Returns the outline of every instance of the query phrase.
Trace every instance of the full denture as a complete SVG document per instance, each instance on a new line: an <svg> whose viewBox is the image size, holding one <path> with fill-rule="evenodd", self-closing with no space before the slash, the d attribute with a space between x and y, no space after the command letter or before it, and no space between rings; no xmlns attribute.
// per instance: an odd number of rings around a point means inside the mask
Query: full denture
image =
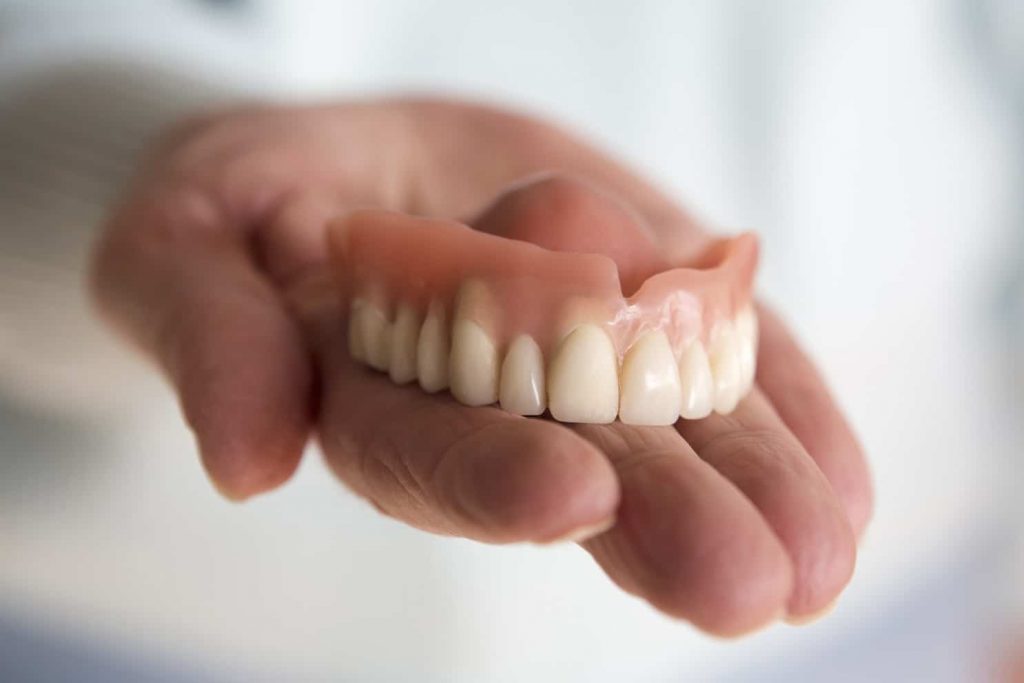
<svg viewBox="0 0 1024 683"><path fill-rule="evenodd" d="M349 304L349 352L355 360L387 374L398 385L418 381L423 390L431 393L449 389L456 400L473 407L498 403L507 411L523 415L550 413L556 421L605 424L617 418L628 424L661 425L732 411L753 384L758 324L750 301L758 248L753 233L715 241L688 263L661 263L633 278L637 290L624 293L618 263L607 255L553 250L524 241L478 231L457 223L368 210L354 213L336 222L330 235L342 295Z"/></svg>

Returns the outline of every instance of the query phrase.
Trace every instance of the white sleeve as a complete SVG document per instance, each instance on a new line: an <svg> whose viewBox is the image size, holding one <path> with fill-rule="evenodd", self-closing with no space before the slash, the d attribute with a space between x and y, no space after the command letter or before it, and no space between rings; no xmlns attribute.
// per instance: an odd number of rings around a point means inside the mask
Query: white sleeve
<svg viewBox="0 0 1024 683"><path fill-rule="evenodd" d="M108 206L129 175L139 151L158 130L186 114L242 97L251 98L255 82L222 65L189 63L198 54L208 54L197 35L209 30L205 15L194 10L154 12L148 35L139 37L132 11L105 12L103 31L83 31L81 23L59 11L14 13L14 19L0 7L5 27L0 56L0 394L51 411L91 417L114 413L150 386L139 383L145 372L105 331L91 312L83 283L90 249ZM73 27L62 34L61 23Z"/></svg>

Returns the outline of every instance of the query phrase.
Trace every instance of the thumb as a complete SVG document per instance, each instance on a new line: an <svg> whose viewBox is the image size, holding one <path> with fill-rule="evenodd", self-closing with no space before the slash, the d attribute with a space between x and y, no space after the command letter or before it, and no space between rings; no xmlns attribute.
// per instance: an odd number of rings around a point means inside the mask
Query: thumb
<svg viewBox="0 0 1024 683"><path fill-rule="evenodd" d="M185 419L196 435L202 461L214 485L227 497L239 500L276 487L288 479L297 467L312 424L313 371L299 328L289 316L281 296L253 260L245 226L233 225L214 204L192 190L128 205L116 214L94 254L91 287L100 311L163 369L177 392Z"/></svg>

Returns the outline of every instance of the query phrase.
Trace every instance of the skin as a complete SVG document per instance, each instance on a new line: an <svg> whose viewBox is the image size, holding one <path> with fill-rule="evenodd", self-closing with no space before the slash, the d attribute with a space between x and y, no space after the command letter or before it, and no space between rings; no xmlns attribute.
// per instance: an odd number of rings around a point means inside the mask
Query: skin
<svg viewBox="0 0 1024 683"><path fill-rule="evenodd" d="M479 105L439 101L379 100L309 108L262 108L224 112L183 123L156 145L113 214L95 253L92 284L101 312L160 366L174 386L212 482L225 495L237 501L278 487L291 476L311 435L318 438L330 467L346 484L386 514L426 530L492 542L579 540L619 587L715 635L738 635L782 617L802 621L834 602L852 574L858 538L871 517L872 491L864 455L816 370L775 314L762 306L758 385L732 415L660 428L601 425L570 426L457 404L446 394L430 396L359 367L347 357L342 317L328 271L326 223L352 210L371 208L474 222L479 229L504 219L499 198L515 193L515 219L575 231L607 217L608 194L628 208L628 217L682 248L700 249L709 236L682 209L642 178L554 125ZM541 171L549 175L524 187L521 180Z"/></svg>

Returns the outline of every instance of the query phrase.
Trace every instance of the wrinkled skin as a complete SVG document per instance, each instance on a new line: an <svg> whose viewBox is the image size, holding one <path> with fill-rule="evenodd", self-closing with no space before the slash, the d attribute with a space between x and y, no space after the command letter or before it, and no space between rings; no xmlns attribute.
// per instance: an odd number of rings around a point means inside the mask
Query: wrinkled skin
<svg viewBox="0 0 1024 683"><path fill-rule="evenodd" d="M461 103L391 100L318 107L248 109L191 120L172 131L156 146L113 215L96 252L92 284L102 312L160 365L175 387L210 478L224 495L238 500L275 488L292 476L308 438L317 435L329 465L345 483L383 512L419 528L491 542L579 540L618 586L711 633L734 636L783 617L801 621L829 607L848 581L855 563L856 541L870 518L873 492L860 448L814 368L776 316L762 306L758 385L733 414L668 427L640 428L619 424L570 426L457 404L447 395L430 396L354 365L346 356L342 313L329 287L326 221L353 209L374 208L471 221L525 176L550 174L526 187L515 185L518 220L535 220L554 229L602 219L600 194L609 193L630 207L629 215L664 237L700 246L707 235L682 209L630 171L550 124L496 110Z"/></svg>

